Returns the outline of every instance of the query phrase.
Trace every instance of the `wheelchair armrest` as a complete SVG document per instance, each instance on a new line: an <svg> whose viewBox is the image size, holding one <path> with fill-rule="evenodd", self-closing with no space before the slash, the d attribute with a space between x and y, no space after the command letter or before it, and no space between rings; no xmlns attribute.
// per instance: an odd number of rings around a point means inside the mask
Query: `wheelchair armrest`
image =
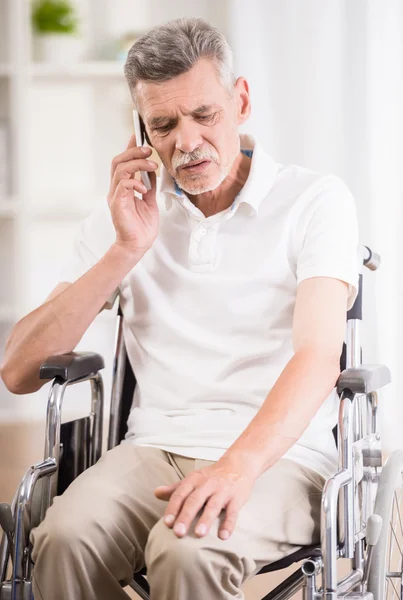
<svg viewBox="0 0 403 600"><path fill-rule="evenodd" d="M358 367L354 367L346 369L342 372L337 381L337 391L340 395L345 389L349 389L353 394L366 394L377 391L377 390L391 382L391 373L387 366L381 365L361 365Z"/></svg>
<svg viewBox="0 0 403 600"><path fill-rule="evenodd" d="M103 357L97 353L89 352L72 352L67 354L56 355L48 358L40 367L40 379L52 379L57 377L64 381L69 381L84 377L97 372L105 366Z"/></svg>

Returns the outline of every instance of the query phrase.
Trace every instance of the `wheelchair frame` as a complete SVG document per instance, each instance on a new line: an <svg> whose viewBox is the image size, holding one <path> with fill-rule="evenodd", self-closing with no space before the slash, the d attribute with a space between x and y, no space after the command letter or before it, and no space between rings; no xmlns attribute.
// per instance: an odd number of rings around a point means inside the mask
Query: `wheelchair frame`
<svg viewBox="0 0 403 600"><path fill-rule="evenodd" d="M327 480L322 497L320 545L306 547L260 570L258 574L278 570L303 560L303 565L261 600L286 600L303 587L304 600L335 600L339 597L360 598L367 600L383 600L382 584L376 574L371 578L371 560L382 529L373 512L382 462L380 438L377 429L378 390L391 381L390 369L381 365L362 365L359 326L362 316L362 285L364 265L373 271L379 267L379 257L363 246L361 252L360 290L355 303L347 316L346 339L346 365L337 382L340 404L338 429L339 471ZM62 492L75 477L98 460L102 451L103 385L100 370L105 367L102 356L92 353L74 352L69 354L51 357L40 368L41 379L53 379L48 398L44 460L28 469L16 493L11 507L0 504L0 522L4 531L0 547L0 600L31 600L32 563L29 536L31 529L42 520L55 495ZM126 353L123 336L123 318L119 305L114 361L108 441L108 450L117 445L124 437L135 381ZM61 425L61 413L64 396L67 386L90 380L92 398L90 415ZM397 451L383 468L387 485L403 472L403 452ZM144 569L134 575L130 586L145 600L149 599L149 588ZM337 580L337 559L341 557L351 559L351 572L341 580ZM12 565L11 579L6 580L10 558ZM323 576L320 589L317 582L318 575Z"/></svg>

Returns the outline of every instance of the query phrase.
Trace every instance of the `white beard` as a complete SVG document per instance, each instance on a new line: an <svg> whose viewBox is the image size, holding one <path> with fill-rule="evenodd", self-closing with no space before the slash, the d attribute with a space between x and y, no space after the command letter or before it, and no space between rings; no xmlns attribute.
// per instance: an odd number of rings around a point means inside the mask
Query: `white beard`
<svg viewBox="0 0 403 600"><path fill-rule="evenodd" d="M209 182L210 183L197 182L198 176L194 176L193 185L191 179L184 183L180 183L177 179L176 181L177 185L186 193L192 195L197 195L211 191L215 189L220 186L227 176L231 169L232 165L226 168L221 168L218 180L213 183Z"/></svg>

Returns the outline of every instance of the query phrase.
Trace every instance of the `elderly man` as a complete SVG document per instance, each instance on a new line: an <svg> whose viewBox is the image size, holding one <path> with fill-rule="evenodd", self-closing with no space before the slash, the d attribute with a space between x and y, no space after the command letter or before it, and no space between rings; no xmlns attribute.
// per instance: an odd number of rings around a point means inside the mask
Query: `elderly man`
<svg viewBox="0 0 403 600"><path fill-rule="evenodd" d="M112 160L110 191L106 202L82 223L71 262L65 267L58 286L44 304L20 321L10 336L2 372L8 387L18 394L39 390L38 367L47 356L72 351L100 310L111 307L118 293L123 311L126 348L137 380L126 440L80 476L49 509L43 522L32 532L35 600L108 600L126 597L121 585L146 564L152 600L244 599L241 585L264 565L318 540L321 493L326 478L336 469L336 450L331 431L336 422L338 398L335 390L347 311L358 293L357 228L354 201L347 187L335 176L323 175L298 166L277 164L253 137L239 134L238 127L248 119L251 107L247 80L233 77L230 48L222 34L201 19L179 20L160 25L136 41L128 54L125 71L133 101L143 120L149 141L162 160L161 176L157 178L150 148L139 148L133 136L126 149ZM137 172L149 171L152 189L147 191Z"/></svg>

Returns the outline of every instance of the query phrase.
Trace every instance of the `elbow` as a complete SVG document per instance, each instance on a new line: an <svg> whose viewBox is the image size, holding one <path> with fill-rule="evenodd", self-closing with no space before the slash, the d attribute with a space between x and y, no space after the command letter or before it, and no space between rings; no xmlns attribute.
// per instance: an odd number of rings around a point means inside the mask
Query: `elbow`
<svg viewBox="0 0 403 600"><path fill-rule="evenodd" d="M3 381L6 388L12 393L16 395L23 395L32 393L40 389L45 382L39 379L36 383L36 385L28 384L25 378L19 373L11 369L8 363L3 363L0 367L0 377Z"/></svg>
<svg viewBox="0 0 403 600"><path fill-rule="evenodd" d="M4 362L0 367L0 376L5 386L11 393L18 394L20 393L18 383L18 379L9 367L8 363Z"/></svg>

